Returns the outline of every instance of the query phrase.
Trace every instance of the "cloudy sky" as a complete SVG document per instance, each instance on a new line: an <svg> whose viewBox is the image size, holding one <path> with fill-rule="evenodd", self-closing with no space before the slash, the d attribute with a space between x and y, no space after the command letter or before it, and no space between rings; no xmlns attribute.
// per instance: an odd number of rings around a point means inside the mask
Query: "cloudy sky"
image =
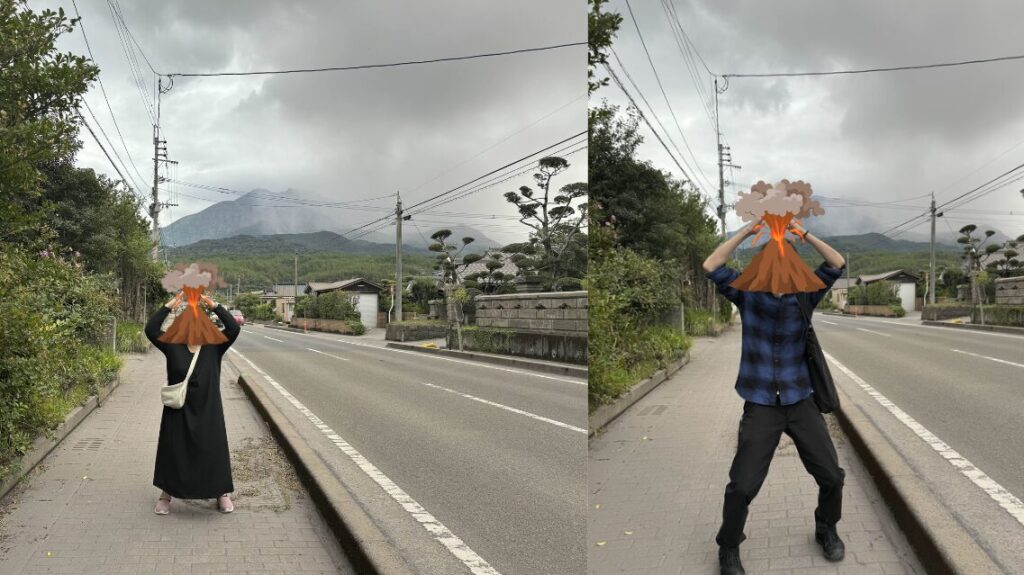
<svg viewBox="0 0 1024 575"><path fill-rule="evenodd" d="M528 54L378 70L244 77L176 78L173 89L163 96L161 122L170 158L179 162L175 176L183 181L247 191L259 187L279 193L291 188L304 198L343 201L377 197L400 190L407 205L427 198L586 129L585 46ZM357 65L466 55L586 41L586 2L502 1L366 2L174 1L145 0L119 3L125 20L156 71L163 73L241 71ZM152 122L136 87L106 0L78 0L78 7L112 107L139 175L129 168L140 187L152 185ZM516 213L500 195L532 181L529 174L437 209L446 212L507 216L503 219L458 216L500 242L521 239L526 228L507 217ZM178 186L178 206L164 213L163 224L232 196ZM85 98L127 162L98 85ZM79 157L79 164L112 174L107 160L84 131L85 146ZM338 210L338 218L356 225L382 216L394 199L369 202L381 211ZM555 181L558 186L586 179L585 150L567 157L575 165ZM81 30L61 39L61 48L86 54ZM73 16L72 0L30 1L32 9L64 7ZM452 219L450 215L421 216L423 228ZM150 93L154 77L139 58Z"/></svg>
<svg viewBox="0 0 1024 575"><path fill-rule="evenodd" d="M816 194L846 201L900 203L882 207L832 205L820 223L836 233L883 231L926 210L930 191L940 204L1024 162L1024 60L934 70L788 79L732 79L720 99L721 126L737 166L734 181L743 186L727 189L727 202L757 180L804 179L812 184ZM793 72L912 65L1024 54L1017 24L1024 18L1024 4L1007 1L978 3L874 0L850 3L824 3L807 0L764 2L753 0L671 0L684 28L712 72L719 74ZM714 130L682 57L662 2L632 0L632 8L679 123L701 169L717 199L717 176ZM1024 232L1024 180L1014 182L940 218L937 231L947 233L968 223L991 226L1013 237ZM615 47L625 66L685 156L689 157L656 82L624 0L612 0L607 9L624 15ZM641 156L679 177L679 170L645 127ZM627 103L614 82L596 95L618 105ZM911 239L927 238L927 222L899 237ZM713 95L710 75L701 68L704 91ZM728 219L729 230L741 225L734 213Z"/></svg>

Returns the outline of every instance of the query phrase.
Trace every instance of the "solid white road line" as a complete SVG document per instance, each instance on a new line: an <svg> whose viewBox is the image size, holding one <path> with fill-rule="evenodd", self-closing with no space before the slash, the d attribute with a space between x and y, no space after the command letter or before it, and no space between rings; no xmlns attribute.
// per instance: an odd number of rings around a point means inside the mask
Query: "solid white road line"
<svg viewBox="0 0 1024 575"><path fill-rule="evenodd" d="M588 381L558 377L528 371L502 367L475 362L439 356L427 353L410 351L358 343L353 342L342 339L337 339L336 341L356 346L366 347L389 352L398 353L414 354L418 357L422 357L453 362L518 374L523 375L571 383L579 385L587 385Z"/></svg>
<svg viewBox="0 0 1024 575"><path fill-rule="evenodd" d="M1014 362L1001 359L978 354L957 349L950 349L952 351L960 353L1001 363L1018 367L1024 368L1024 364Z"/></svg>
<svg viewBox="0 0 1024 575"><path fill-rule="evenodd" d="M283 343L283 340L282 340L267 336L264 335L263 337L265 337L267 339L278 342Z"/></svg>
<svg viewBox="0 0 1024 575"><path fill-rule="evenodd" d="M341 360L346 361L350 361L348 360L350 359L341 357L331 354L314 349L310 348L306 348L307 350L332 357Z"/></svg>
<svg viewBox="0 0 1024 575"><path fill-rule="evenodd" d="M831 322L824 320L818 320L820 321L827 324L832 325L839 325L839 324L832 322Z"/></svg>
<svg viewBox="0 0 1024 575"><path fill-rule="evenodd" d="M891 337L891 335L863 328L862 328L857 327L858 330L878 335L887 337Z"/></svg>
<svg viewBox="0 0 1024 575"><path fill-rule="evenodd" d="M825 351L826 358L892 414L910 429L964 475L985 492L1020 523L1024 526L1024 503L942 441L874 388Z"/></svg>
<svg viewBox="0 0 1024 575"><path fill-rule="evenodd" d="M584 429L562 422L548 418L502 404L491 401L434 384L423 382L423 385L448 392L488 405L492 406L547 423L584 434L589 432Z"/></svg>
<svg viewBox="0 0 1024 575"><path fill-rule="evenodd" d="M853 321L879 323L883 323L905 327L921 329L935 329L949 331L968 332L973 334L977 334L997 337L1022 339L1022 336L1017 335L959 328L940 326L933 326L887 320L868 319L862 316L842 316L834 315L830 317L840 318L844 318L844 321Z"/></svg>
<svg viewBox="0 0 1024 575"><path fill-rule="evenodd" d="M375 466L265 372L233 347L232 350L263 376L266 381L304 415L367 475L398 503L453 555L457 558L475 575L501 575L493 567L471 549L467 545Z"/></svg>

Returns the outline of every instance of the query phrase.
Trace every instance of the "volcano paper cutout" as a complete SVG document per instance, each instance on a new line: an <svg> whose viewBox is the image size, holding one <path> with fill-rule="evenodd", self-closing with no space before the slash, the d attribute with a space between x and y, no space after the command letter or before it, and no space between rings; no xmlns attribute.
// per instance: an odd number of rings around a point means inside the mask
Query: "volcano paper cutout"
<svg viewBox="0 0 1024 575"><path fill-rule="evenodd" d="M212 281L212 273L199 271L198 264L192 263L184 271L172 270L162 279L163 288L172 293L184 290L189 308L179 315L165 333L158 337L159 342L196 345L218 344L226 342L227 338L199 308L200 297Z"/></svg>
<svg viewBox="0 0 1024 575"><path fill-rule="evenodd" d="M824 214L824 210L817 201L810 198L813 193L810 184L801 181L791 182L783 180L773 186L761 181L754 185L749 193L739 192L736 210L744 222L757 222L763 220L770 233L770 239L754 257L738 278L731 283L732 287L746 291L759 291L779 293L815 292L827 286L801 259L794 248L785 239L786 228L793 219Z"/></svg>

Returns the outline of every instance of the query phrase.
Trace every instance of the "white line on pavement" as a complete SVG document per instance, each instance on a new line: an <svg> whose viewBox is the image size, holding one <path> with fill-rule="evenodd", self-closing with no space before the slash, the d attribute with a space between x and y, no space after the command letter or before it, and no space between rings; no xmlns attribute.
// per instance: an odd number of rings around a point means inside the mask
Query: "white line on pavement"
<svg viewBox="0 0 1024 575"><path fill-rule="evenodd" d="M452 362L490 369L540 378L571 383L578 385L588 385L587 381L583 380L560 377L524 370L509 368L477 362L456 359L420 352L390 348L384 346L353 342L345 339L334 339L336 341L350 345L368 348L387 352L411 354L421 357ZM291 332L286 333L302 336L309 336L318 339L327 339L319 334Z"/></svg>
<svg viewBox="0 0 1024 575"><path fill-rule="evenodd" d="M341 360L346 361L350 361L348 360L350 359L341 357L331 354L314 349L310 348L306 348L307 350L332 357Z"/></svg>
<svg viewBox="0 0 1024 575"><path fill-rule="evenodd" d="M502 409L537 420L574 431L586 434L588 431L584 429L562 422L548 418L502 404L491 401L444 387L434 384L423 382L423 385L458 395L475 401Z"/></svg>
<svg viewBox="0 0 1024 575"><path fill-rule="evenodd" d="M863 328L862 328L857 327L858 330L878 335L887 337L891 337L891 335Z"/></svg>
<svg viewBox="0 0 1024 575"><path fill-rule="evenodd" d="M820 321L827 324L832 325L839 325L839 324L832 322L831 322L824 320L818 320Z"/></svg>
<svg viewBox="0 0 1024 575"><path fill-rule="evenodd" d="M283 343L283 340L278 339L268 336L266 336L264 335L265 338L270 340Z"/></svg>
<svg viewBox="0 0 1024 575"><path fill-rule="evenodd" d="M493 567L471 549L459 538L368 460L265 372L233 347L232 350L263 376L265 380L302 413L365 473L422 525L427 531L453 555L457 558L475 575L501 575Z"/></svg>
<svg viewBox="0 0 1024 575"><path fill-rule="evenodd" d="M849 377L866 392L943 457L966 477L979 487L1020 523L1024 526L1024 503L942 441L914 419L866 382L826 352L826 358Z"/></svg>
<svg viewBox="0 0 1024 575"><path fill-rule="evenodd" d="M341 339L337 339L337 341L351 345L371 348L396 353L414 354L418 357L423 357L469 365L524 375L582 385L587 385L587 381L583 381L546 375L528 371L502 367L475 362L439 356L427 353L410 351L358 343L353 342Z"/></svg>
<svg viewBox="0 0 1024 575"><path fill-rule="evenodd" d="M832 315L832 317L839 318L844 318L844 321L855 321L862 322L883 323L905 327L921 329L934 329L948 331L958 331L962 333L966 331L970 333L998 337L1019 339L1023 336L1017 335L977 330L966 330L962 328L939 326L923 325L911 323L887 320L883 320L869 319L862 316L848 316Z"/></svg>
<svg viewBox="0 0 1024 575"><path fill-rule="evenodd" d="M982 358L997 362L1014 366L1024 368L1024 364L1017 363L1001 359L978 354L957 349L951 349L951 351L957 352L980 358Z"/></svg>

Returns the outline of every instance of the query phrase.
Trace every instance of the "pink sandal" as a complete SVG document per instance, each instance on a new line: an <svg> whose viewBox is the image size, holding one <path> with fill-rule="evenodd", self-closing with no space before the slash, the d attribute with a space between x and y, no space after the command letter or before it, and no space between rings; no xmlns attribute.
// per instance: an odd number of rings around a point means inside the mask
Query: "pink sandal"
<svg viewBox="0 0 1024 575"><path fill-rule="evenodd" d="M171 496L164 497L162 494L158 499L154 512L159 515L165 515L169 514L170 508ZM163 504L164 500L168 503Z"/></svg>
<svg viewBox="0 0 1024 575"><path fill-rule="evenodd" d="M230 494L224 494L218 498L218 508L220 512L225 513L229 513L233 512L233 504L230 499ZM222 505L222 500L227 498L228 505L226 506Z"/></svg>

